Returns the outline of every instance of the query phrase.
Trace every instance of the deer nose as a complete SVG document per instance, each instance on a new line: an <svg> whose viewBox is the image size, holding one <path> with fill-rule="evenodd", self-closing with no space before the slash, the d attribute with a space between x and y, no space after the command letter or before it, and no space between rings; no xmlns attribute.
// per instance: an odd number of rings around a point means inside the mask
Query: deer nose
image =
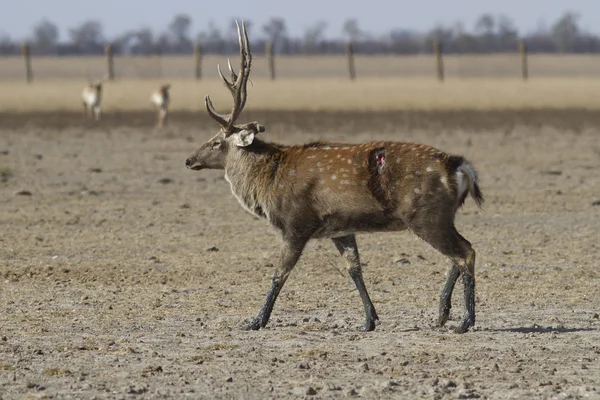
<svg viewBox="0 0 600 400"><path fill-rule="evenodd" d="M192 165L192 161L191 158L188 158L187 160L186 158L185 165L188 167Z"/></svg>

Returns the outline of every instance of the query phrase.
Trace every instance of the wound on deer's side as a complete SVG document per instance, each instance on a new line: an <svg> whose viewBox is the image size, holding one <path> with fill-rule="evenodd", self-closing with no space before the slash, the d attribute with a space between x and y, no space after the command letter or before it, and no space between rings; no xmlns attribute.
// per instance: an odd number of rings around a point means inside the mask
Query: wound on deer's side
<svg viewBox="0 0 600 400"><path fill-rule="evenodd" d="M387 169L387 153L385 148L380 147L373 150L369 153L369 158L368 162L370 177L368 185L373 195L385 210L394 210L396 206L391 190L390 179Z"/></svg>
<svg viewBox="0 0 600 400"><path fill-rule="evenodd" d="M386 166L386 152L385 148L378 148L373 151L373 156L375 160L376 166L376 170L378 174L382 174Z"/></svg>

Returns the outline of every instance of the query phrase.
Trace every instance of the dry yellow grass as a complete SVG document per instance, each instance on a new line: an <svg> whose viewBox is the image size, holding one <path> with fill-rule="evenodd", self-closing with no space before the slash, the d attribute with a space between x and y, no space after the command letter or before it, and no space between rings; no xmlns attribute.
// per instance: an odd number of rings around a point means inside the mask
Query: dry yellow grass
<svg viewBox="0 0 600 400"><path fill-rule="evenodd" d="M529 59L531 80L525 84L519 79L520 57L516 54L445 56L446 80L442 85L435 79L432 55L402 56L357 56L356 61L358 79L354 82L347 80L344 56L309 56L277 57L277 81L267 80L267 67L265 57L255 56L251 79L249 109L307 109L311 110L396 109L500 109L539 108L600 108L597 97L600 87L600 57L595 55L532 55ZM103 104L104 111L151 109L149 94L162 82L172 82L172 110L202 110L204 95L209 93L219 109L226 110L230 103L229 95L217 78L216 64L226 65L226 56L208 56L203 59L203 80L192 80L192 56L115 57L117 81L106 83ZM50 57L33 59L35 81L29 85L24 83L23 60L19 57L0 58L0 111L81 110L81 91L88 78L101 78L105 65L103 57ZM236 55L232 55L233 63L237 64Z"/></svg>
<svg viewBox="0 0 600 400"><path fill-rule="evenodd" d="M249 85L248 109L259 109L288 110L292 109L323 110L474 109L578 108L599 109L600 78L586 78L535 79L525 83L516 79L492 79L484 78L462 79L449 79L443 83L424 78L406 79L363 78L353 82L344 79L326 78L308 78L284 79L273 82L262 78L256 78ZM64 110L81 110L81 92L84 82L77 80L38 81L30 85L21 82L9 81L0 82L0 112L16 112ZM204 110L203 101L205 94L210 94L217 108L226 112L231 103L230 95L218 79L196 81L190 80L172 80L172 110ZM115 110L151 110L150 93L164 80L124 80L106 83L104 91L103 109L107 112Z"/></svg>

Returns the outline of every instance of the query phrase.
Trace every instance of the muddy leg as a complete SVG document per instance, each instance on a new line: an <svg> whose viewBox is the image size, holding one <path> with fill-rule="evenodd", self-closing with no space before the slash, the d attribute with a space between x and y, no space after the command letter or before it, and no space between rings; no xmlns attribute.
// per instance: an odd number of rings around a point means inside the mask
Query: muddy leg
<svg viewBox="0 0 600 400"><path fill-rule="evenodd" d="M475 278L474 273L475 259L476 255L475 251L471 248L467 255L462 273L464 289L465 307L465 314L464 319L460 327L455 330L459 333L463 333L467 331L469 327L474 326L475 322Z"/></svg>
<svg viewBox="0 0 600 400"><path fill-rule="evenodd" d="M257 330L266 326L268 322L276 300L284 284L299 258L305 245L308 240L295 240L284 241L281 253L281 258L280 265L275 272L273 277L271 286L264 304L259 313L251 322L244 327L245 330Z"/></svg>
<svg viewBox="0 0 600 400"><path fill-rule="evenodd" d="M451 268L449 272L447 280L440 297L439 311L439 315L438 322L439 326L444 326L448 319L451 308L451 300L454 287L457 280L460 275L460 271L457 265L453 263Z"/></svg>
<svg viewBox="0 0 600 400"><path fill-rule="evenodd" d="M340 254L345 258L348 271L356 286L364 306L366 320L364 325L360 330L367 331L371 331L375 329L375 322L379 319L369 296L363 280L361 266L356 242L354 234L342 237L334 238L332 239Z"/></svg>
<svg viewBox="0 0 600 400"><path fill-rule="evenodd" d="M439 321L440 325L446 322L451 306L451 297L454 285L460 274L463 278L465 301L465 314L461 326L455 330L459 333L463 333L467 331L469 327L474 325L475 321L475 279L474 275L475 257L475 252L472 248L471 244L463 237L458 232L452 223L441 219L437 221L431 220L433 225L423 223L410 226L415 233L443 254L450 258L453 263L450 273L440 298Z"/></svg>

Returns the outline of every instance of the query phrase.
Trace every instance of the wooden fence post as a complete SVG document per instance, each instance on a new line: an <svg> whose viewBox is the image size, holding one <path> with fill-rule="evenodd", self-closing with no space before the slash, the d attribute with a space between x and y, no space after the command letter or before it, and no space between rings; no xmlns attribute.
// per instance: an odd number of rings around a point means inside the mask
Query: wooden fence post
<svg viewBox="0 0 600 400"><path fill-rule="evenodd" d="M527 51L527 47L526 45L522 40L519 44L519 50L521 58L521 69L522 79L525 81L529 80L528 79L528 66Z"/></svg>
<svg viewBox="0 0 600 400"><path fill-rule="evenodd" d="M106 61L106 78L109 80L114 80L114 68L113 55L112 48L111 44L106 44L104 48L105 57Z"/></svg>
<svg viewBox="0 0 600 400"><path fill-rule="evenodd" d="M26 81L30 84L33 80L33 73L31 63L31 59L30 48L28 44L29 43L23 43L21 47L22 56L23 56L25 64Z"/></svg>
<svg viewBox="0 0 600 400"><path fill-rule="evenodd" d="M275 64L274 60L273 47L271 42L267 41L265 44L265 53L267 57L268 65L269 69L270 77L271 80L275 80Z"/></svg>
<svg viewBox="0 0 600 400"><path fill-rule="evenodd" d="M354 55L352 42L347 42L346 45L345 50L347 58L348 67L348 71L350 79L353 80L355 79L355 72Z"/></svg>
<svg viewBox="0 0 600 400"><path fill-rule="evenodd" d="M195 41L194 46L194 75L196 80L199 80L201 77L201 50L200 43L199 41Z"/></svg>
<svg viewBox="0 0 600 400"><path fill-rule="evenodd" d="M436 58L437 76L439 81L444 81L444 68L441 42L440 44L439 40L435 40L433 46L434 53Z"/></svg>

